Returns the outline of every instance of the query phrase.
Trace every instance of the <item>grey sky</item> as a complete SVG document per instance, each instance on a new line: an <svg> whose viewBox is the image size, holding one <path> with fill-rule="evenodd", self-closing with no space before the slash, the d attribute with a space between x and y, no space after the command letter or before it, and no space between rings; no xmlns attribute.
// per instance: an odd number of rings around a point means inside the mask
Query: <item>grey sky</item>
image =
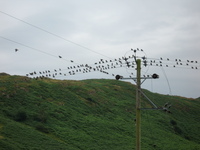
<svg viewBox="0 0 200 150"><path fill-rule="evenodd" d="M170 58L171 60L180 59L184 61L188 60L197 60L199 67L200 45L200 0L110 0L59 0L55 1L51 0L29 0L31 1L21 0L17 1L11 0L0 0L0 19L1 23L0 32L0 72L6 72L10 74L26 75L27 73L35 71L52 70L59 68L65 69L69 66L77 64L92 64L102 59L118 58L127 54L131 54L130 49L138 48L143 49L149 58ZM143 73L150 74L155 72L160 75L160 79L153 81L145 81L143 87L155 92L196 98L200 96L199 92L200 88L199 70L172 68L149 67L146 73L147 68L144 69ZM62 77L62 79L71 79L112 78L114 77L97 72L82 74L72 76ZM124 76L129 76L131 71L124 68L111 70L108 72L121 74ZM18 44L5 39L6 38L22 44ZM53 33L54 35L48 33L41 30L41 29ZM62 56L61 60L55 56ZM170 89L168 85L167 80L169 81ZM18 52L13 51L17 48ZM75 64L69 61L73 60ZM39 29L32 26L40 27Z"/></svg>

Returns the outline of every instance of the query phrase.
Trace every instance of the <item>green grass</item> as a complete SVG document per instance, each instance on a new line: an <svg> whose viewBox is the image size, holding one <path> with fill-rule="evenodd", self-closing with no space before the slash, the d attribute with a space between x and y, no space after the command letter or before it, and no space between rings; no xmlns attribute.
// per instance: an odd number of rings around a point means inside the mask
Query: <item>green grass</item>
<svg viewBox="0 0 200 150"><path fill-rule="evenodd" d="M0 149L5 150L31 149L38 150L46 149L55 150L122 150L135 150L135 144L135 86L129 83L120 81L100 79L96 80L92 80L74 81L45 79L41 80L35 80L20 76L10 76L2 73L0 76ZM152 110L142 110L142 125L141 123L142 137L141 142L142 150L149 150L153 149L162 150L196 150L200 149L200 115L199 111L200 103L200 99L189 99L181 97L158 94L143 90L147 96L153 100L159 106L163 106L165 102L170 102L172 106L171 110L173 114L169 114L162 111ZM149 103L142 97L142 107L150 107Z"/></svg>

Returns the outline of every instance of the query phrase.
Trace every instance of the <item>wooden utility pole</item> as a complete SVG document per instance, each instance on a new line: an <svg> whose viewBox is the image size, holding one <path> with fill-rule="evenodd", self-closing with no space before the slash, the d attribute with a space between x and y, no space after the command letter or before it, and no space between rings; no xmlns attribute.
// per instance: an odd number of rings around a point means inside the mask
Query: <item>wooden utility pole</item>
<svg viewBox="0 0 200 150"><path fill-rule="evenodd" d="M136 150L141 150L141 114L140 110L141 106L141 92L140 94L141 86L141 76L140 78L141 74L141 60L139 59L136 60L137 66L137 81L136 96Z"/></svg>
<svg viewBox="0 0 200 150"><path fill-rule="evenodd" d="M155 107L153 108L149 108L152 109L165 109L163 108L159 108L144 94L141 90L141 84L147 79L155 79L159 78L159 75L158 75L154 73L151 77L147 76L149 77L141 77L141 59L136 59L136 56L134 56L135 61L137 66L136 71L137 71L136 75L137 74L136 78L125 78L123 77L124 76L116 75L116 80L123 79L133 79L136 83L136 149L134 150L141 150L141 109L142 111L141 104L141 95L142 95ZM142 83L141 80L141 79L143 79ZM145 109L147 108L142 108Z"/></svg>

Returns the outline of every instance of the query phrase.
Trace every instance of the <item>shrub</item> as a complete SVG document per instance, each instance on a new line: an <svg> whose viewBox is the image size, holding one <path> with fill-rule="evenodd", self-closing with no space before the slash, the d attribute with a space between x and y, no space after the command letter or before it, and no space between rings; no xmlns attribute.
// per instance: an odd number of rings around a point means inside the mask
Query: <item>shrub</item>
<svg viewBox="0 0 200 150"><path fill-rule="evenodd" d="M170 122L173 126L177 125L177 122L175 120L171 120Z"/></svg>
<svg viewBox="0 0 200 150"><path fill-rule="evenodd" d="M24 121L27 119L27 115L25 111L18 111L16 115L16 116L15 120L17 121L21 121L19 122Z"/></svg>

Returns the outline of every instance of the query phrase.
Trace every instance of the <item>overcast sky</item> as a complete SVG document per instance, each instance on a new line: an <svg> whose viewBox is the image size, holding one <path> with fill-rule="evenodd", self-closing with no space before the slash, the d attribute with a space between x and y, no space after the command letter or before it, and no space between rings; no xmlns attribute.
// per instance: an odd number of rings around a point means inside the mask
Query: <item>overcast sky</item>
<svg viewBox="0 0 200 150"><path fill-rule="evenodd" d="M7 0L5 1L1 0L0 3L0 72L5 72L14 75L23 75L35 71L37 72L47 70L52 71L59 68L68 72L67 67L82 64L92 65L102 59L107 60L118 58L124 56L133 55L131 48L135 49L138 48L144 51L136 54L141 57L146 56L150 62L150 58L165 59L170 58L169 62L165 61L165 65L172 64L171 67L153 67L151 66L142 68L142 74L151 74L155 73L159 74L160 78L156 80L146 80L141 86L151 91L166 94L176 95L195 98L200 97L200 66L200 1L198 0L100 0L28 0ZM127 77L132 73L134 77L135 70L124 67L120 69L108 69L109 75L98 72L94 72L85 74L81 73L71 76L70 75L57 77L61 79L72 79L77 80L81 79L102 78L115 79L111 74L119 74ZM176 59L180 59L185 65L187 60L199 62L195 64L190 63L189 66L173 67ZM198 69L190 69L191 66L198 67ZM14 49L18 49L17 53Z"/></svg>

